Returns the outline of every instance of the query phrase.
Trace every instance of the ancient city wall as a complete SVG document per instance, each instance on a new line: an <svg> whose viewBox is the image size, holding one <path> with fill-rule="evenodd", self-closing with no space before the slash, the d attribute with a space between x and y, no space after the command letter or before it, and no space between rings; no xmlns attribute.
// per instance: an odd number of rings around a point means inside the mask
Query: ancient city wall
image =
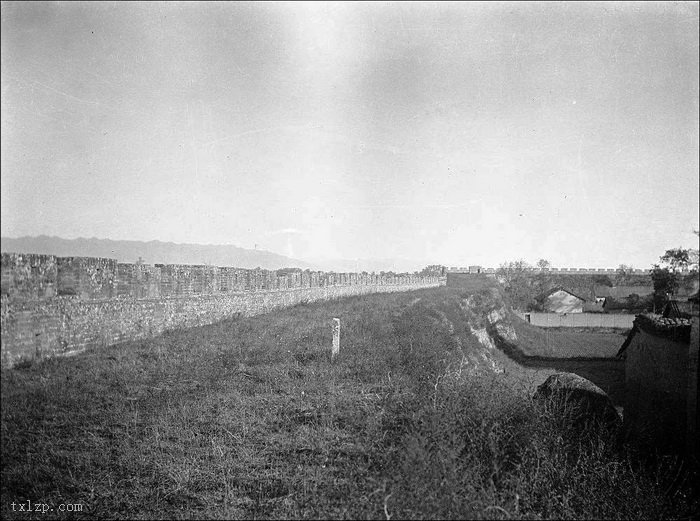
<svg viewBox="0 0 700 521"><path fill-rule="evenodd" d="M426 277L347 273L303 272L280 273L268 270L205 266L125 264L108 259L3 253L1 269L1 307L2 367L10 367L20 360L75 353L91 346L105 346L128 340L148 338L168 330L210 324L230 317L255 315L303 302L374 293L402 291L438 286L444 283L436 277Z"/></svg>
<svg viewBox="0 0 700 521"><path fill-rule="evenodd" d="M537 272L543 271L552 274L577 275L603 275L614 276L618 270L613 268L548 268L542 269L535 267L529 267L524 271ZM450 267L447 271L453 273L463 273L495 275L499 271L495 268L486 268L479 266L472 266L468 267ZM644 275L652 273L650 269L634 269L629 272L635 275Z"/></svg>

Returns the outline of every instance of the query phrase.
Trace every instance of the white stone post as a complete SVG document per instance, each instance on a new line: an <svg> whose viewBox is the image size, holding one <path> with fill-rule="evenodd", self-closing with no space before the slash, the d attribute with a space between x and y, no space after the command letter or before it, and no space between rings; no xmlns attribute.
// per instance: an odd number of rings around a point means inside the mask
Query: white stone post
<svg viewBox="0 0 700 521"><path fill-rule="evenodd" d="M332 361L339 353L340 349L340 318L334 318L333 333L332 355L331 357Z"/></svg>

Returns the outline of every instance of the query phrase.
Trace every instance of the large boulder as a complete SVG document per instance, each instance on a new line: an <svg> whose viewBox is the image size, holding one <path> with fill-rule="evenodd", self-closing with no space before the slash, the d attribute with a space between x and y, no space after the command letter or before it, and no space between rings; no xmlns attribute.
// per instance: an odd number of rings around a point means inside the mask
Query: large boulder
<svg viewBox="0 0 700 521"><path fill-rule="evenodd" d="M619 431L622 426L622 421L613 403L604 391L590 381L574 373L556 373L547 378L545 382L538 387L533 397L536 400L545 400L556 409L557 413L563 416L575 429L580 430L601 425L611 430Z"/></svg>

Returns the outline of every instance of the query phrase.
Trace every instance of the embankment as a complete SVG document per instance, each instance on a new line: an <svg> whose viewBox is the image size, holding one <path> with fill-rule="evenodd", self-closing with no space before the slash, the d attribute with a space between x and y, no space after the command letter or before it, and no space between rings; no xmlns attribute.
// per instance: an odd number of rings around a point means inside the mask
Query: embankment
<svg viewBox="0 0 700 521"><path fill-rule="evenodd" d="M624 337L619 334L568 332L552 332L529 325L512 312L507 311L505 306L497 313L492 314L492 321L489 331L499 349L520 365L533 369L552 369L557 371L574 373L591 381L608 394L615 405L620 406L624 405L625 385L625 366L623 361L614 356L624 341ZM548 356L532 356L534 352L547 353Z"/></svg>
<svg viewBox="0 0 700 521"><path fill-rule="evenodd" d="M468 316L473 332L484 346L494 346L511 361L531 370L551 370L575 373L593 382L607 393L616 405L622 405L624 400L624 362L615 357L625 338L619 331L615 333L558 331L539 328L529 324L510 310L499 287L496 282L483 276L467 275L447 281L449 286L463 293L463 309Z"/></svg>

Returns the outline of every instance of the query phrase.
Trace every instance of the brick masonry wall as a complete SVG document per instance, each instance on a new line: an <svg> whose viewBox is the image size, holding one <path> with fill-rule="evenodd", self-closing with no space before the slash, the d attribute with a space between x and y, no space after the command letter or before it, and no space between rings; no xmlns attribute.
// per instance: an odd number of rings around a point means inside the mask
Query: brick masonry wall
<svg viewBox="0 0 700 521"><path fill-rule="evenodd" d="M411 276L380 277L374 274L339 274L316 272L292 273L278 277L275 271L204 266L123 264L110 259L70 258L16 254L2 254L2 291L0 307L2 354L2 367L11 367L19 361L75 353L94 346L106 346L129 340L149 338L168 330L206 325L231 317L256 315L304 302L372 293L405 291L442 285L444 281L434 277L422 278Z"/></svg>
<svg viewBox="0 0 700 521"><path fill-rule="evenodd" d="M639 330L626 350L625 373L625 398L624 421L627 434L632 442L648 450L656 449L666 452L681 452L685 449L688 385L689 345L684 342L678 342Z"/></svg>
<svg viewBox="0 0 700 521"><path fill-rule="evenodd" d="M32 300L52 297L56 295L58 271L56 257L49 255L25 254L2 254L0 292L3 296L18 300Z"/></svg>
<svg viewBox="0 0 700 521"><path fill-rule="evenodd" d="M115 293L115 289L117 285L118 265L114 259L98 258L69 257L56 257L55 261L57 269L57 295L74 295L84 299L90 299L111 298Z"/></svg>
<svg viewBox="0 0 700 521"><path fill-rule="evenodd" d="M587 275L604 275L613 276L617 273L617 269L611 268L551 268L544 270L552 274ZM451 267L447 269L449 273L456 273L465 274L470 273L468 268L464 267ZM478 268L480 274L495 274L498 270L495 268L486 268L475 266L472 268ZM636 275L643 275L652 273L650 269L634 269L629 273ZM540 271L539 268L531 267L526 271L536 272Z"/></svg>
<svg viewBox="0 0 700 521"><path fill-rule="evenodd" d="M698 405L700 401L699 370L700 340L700 318L696 316L692 319L691 334L689 348L687 372L687 426L686 439L687 445L686 450L688 455L695 459L696 461L700 461L700 426L698 412Z"/></svg>

